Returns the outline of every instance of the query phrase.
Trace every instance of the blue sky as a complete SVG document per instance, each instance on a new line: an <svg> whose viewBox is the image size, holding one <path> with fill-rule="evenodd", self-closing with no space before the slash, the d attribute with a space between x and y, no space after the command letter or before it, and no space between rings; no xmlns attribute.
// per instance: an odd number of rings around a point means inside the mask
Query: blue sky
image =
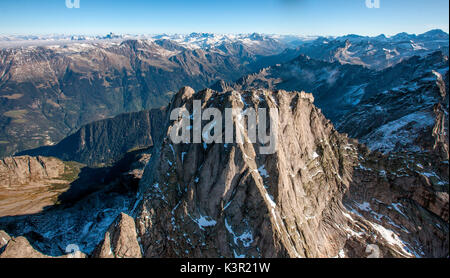
<svg viewBox="0 0 450 278"><path fill-rule="evenodd" d="M362 35L395 34L401 32L420 33L437 28L449 32L449 0L380 0L380 8L368 9L364 0L195 0L80 0L80 9L66 9L66 0L0 0L0 34L104 34L109 32L138 34L206 32L227 33L249 33L254 32L267 33L311 35L340 35L352 33Z"/></svg>

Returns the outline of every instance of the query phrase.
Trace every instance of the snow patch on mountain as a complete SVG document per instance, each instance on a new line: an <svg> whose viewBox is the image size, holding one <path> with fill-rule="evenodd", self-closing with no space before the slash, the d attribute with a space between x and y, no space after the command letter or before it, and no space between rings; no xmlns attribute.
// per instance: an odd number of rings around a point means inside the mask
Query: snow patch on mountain
<svg viewBox="0 0 450 278"><path fill-rule="evenodd" d="M363 138L362 142L366 143L370 149L380 151L384 153L388 153L394 150L398 145L405 146L411 145L424 128L428 128L434 124L434 118L431 113L419 111L405 116L399 119L386 124L373 131Z"/></svg>

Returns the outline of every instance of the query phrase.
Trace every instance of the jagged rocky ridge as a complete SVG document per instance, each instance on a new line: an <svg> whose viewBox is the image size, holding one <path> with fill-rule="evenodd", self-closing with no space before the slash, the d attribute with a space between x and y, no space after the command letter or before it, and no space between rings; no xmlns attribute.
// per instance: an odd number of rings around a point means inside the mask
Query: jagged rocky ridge
<svg viewBox="0 0 450 278"><path fill-rule="evenodd" d="M393 153L386 155L368 151L365 147L335 131L332 125L313 104L313 96L305 93L263 90L218 92L205 90L195 94L191 88L184 88L175 97L168 111L181 106L192 108L192 99L201 99L205 107L270 107L279 109L279 144L276 154L261 155L257 144L193 144L173 145L166 136L175 123L165 117L159 135L153 137L152 159L148 163L135 203L130 195L133 191L118 190L110 186L81 200L72 207L18 219L0 219L0 225L30 239L32 247L19 237L19 246L4 232L5 244L0 249L1 257L18 256L63 255L67 245L75 242L81 246L83 252L98 257L366 257L448 257L448 175L441 174L449 169L435 154L441 153L449 134L441 131L446 122L438 112L434 134L436 152L423 154ZM95 245L100 241L99 235L120 211L132 215L121 214L108 229L104 239L94 250ZM36 226L21 225L30 222L40 223ZM31 252L18 253L18 248ZM42 252L34 252L33 247Z"/></svg>
<svg viewBox="0 0 450 278"><path fill-rule="evenodd" d="M415 142L417 138L421 138L424 134L431 136L431 130L434 125L435 111L435 105L441 104L443 112L448 105L446 94L448 90L448 56L439 51L423 57L415 56L405 60L390 68L380 71L376 71L355 65L342 65L337 62L331 63L313 59L302 55L286 63L263 69L260 72L243 77L234 83L218 82L213 88L220 91L232 89L243 90L261 88L293 90L301 88L314 94L317 106L321 108L326 117L333 121L338 131L348 133L351 137L356 138L369 145L371 149L386 152L403 149L420 150L424 146Z"/></svg>
<svg viewBox="0 0 450 278"><path fill-rule="evenodd" d="M165 118L165 108L122 114L114 118L97 121L83 126L75 133L67 137L57 144L53 146L43 147L19 153L18 155L31 155L52 156L67 161L75 161L92 166L107 165L111 165L123 158L126 153L141 149L147 149L153 146L153 136L160 137L162 132L160 128Z"/></svg>
<svg viewBox="0 0 450 278"><path fill-rule="evenodd" d="M183 88L174 99L169 109L184 106L191 109L193 99L201 99L204 107L256 107L277 108L279 115L277 152L270 155L261 155L257 144L172 144L167 137L156 145L141 182L137 200L131 211L135 221L135 226L123 217L117 221L127 221L119 230L111 226L106 238L98 247L95 256L104 257L108 246L115 246L107 256L125 257L120 241L110 238L127 238L122 242L131 242L135 249L129 252L130 256L159 257L410 257L448 257L448 176L439 176L433 156L409 157L404 154L390 154L372 153L356 141L336 131L333 126L314 105L312 95L305 93L263 90L216 92L209 89L196 93L190 88ZM168 134L176 122L167 121ZM430 176L428 171L436 171Z"/></svg>

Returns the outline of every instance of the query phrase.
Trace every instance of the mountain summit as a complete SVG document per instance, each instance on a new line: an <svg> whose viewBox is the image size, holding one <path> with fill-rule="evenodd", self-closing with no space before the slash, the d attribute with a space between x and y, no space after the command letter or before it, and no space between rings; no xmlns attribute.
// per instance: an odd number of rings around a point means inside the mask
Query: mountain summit
<svg viewBox="0 0 450 278"><path fill-rule="evenodd" d="M264 155L259 152L258 144L173 144L169 136L170 130L176 127L177 121L167 121L167 135L155 149L145 171L131 215L135 221L123 216L111 228L94 255L101 257L123 257L125 248L122 241L111 242L110 234L127 240L135 248L127 253L145 257L365 257L372 255L383 257L404 257L441 256L447 254L448 234L432 223L444 224L448 219L448 194L443 196L428 187L427 181L413 173L399 176L397 170L403 162L396 160L397 165L388 158L367 151L365 147L339 133L314 105L312 95L298 92L255 90L243 92L231 91L220 93L207 89L194 94L192 89L184 88L174 97L170 108L192 107L194 99L201 100L204 108L276 108L278 112L278 144L275 154ZM419 244L427 238L434 238L437 233L440 238L432 248ZM426 219L419 216L425 210L429 211ZM429 203L418 202L427 196ZM378 250L376 254L371 254L373 247ZM233 124L240 125L237 117ZM249 134L244 133L246 143Z"/></svg>

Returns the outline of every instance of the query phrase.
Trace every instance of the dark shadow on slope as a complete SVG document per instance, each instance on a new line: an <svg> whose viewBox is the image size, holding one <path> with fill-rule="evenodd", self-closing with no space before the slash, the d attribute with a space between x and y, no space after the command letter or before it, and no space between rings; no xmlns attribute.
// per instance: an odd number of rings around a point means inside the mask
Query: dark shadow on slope
<svg viewBox="0 0 450 278"><path fill-rule="evenodd" d="M45 226L52 225L56 225L49 219L55 219L62 222L67 217L79 219L76 225L80 229L89 222L98 223L103 222L106 217L102 210L117 210L117 212L128 209L122 207L122 201L113 201L116 200L129 200L132 205L137 190L140 178L128 173L137 168L141 168L146 163L139 161L141 155L150 153L152 148L148 148L126 153L121 160L114 164L114 166L97 168L87 167L82 168L77 179L70 184L70 188L59 196L56 205L48 206L44 208L41 212L34 214L0 217L0 230L5 230L10 236L15 237L24 236L34 248L44 254L52 256L65 254L64 247L60 243L46 237L42 231L46 230Z"/></svg>
<svg viewBox="0 0 450 278"><path fill-rule="evenodd" d="M78 179L71 183L69 190L60 195L58 199L58 203L63 206L70 206L89 195L100 190L104 187L111 184L118 184L118 188L128 191L136 191L139 183L139 179L133 179L125 174L132 169L132 163L136 162L138 156L145 152L150 152L151 148L145 148L147 149L136 150L125 154L124 157L111 167L101 167L97 168L93 167L86 167L81 169ZM50 210L53 206L46 208Z"/></svg>

